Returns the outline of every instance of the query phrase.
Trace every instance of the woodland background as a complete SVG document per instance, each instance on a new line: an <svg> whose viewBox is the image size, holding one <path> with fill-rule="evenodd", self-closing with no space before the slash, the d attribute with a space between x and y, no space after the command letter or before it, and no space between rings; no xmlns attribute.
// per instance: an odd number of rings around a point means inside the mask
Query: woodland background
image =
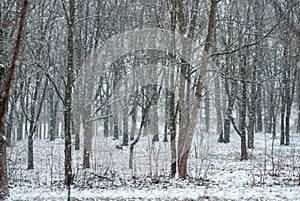
<svg viewBox="0 0 300 201"><path fill-rule="evenodd" d="M238 134L240 142L240 160L248 160L250 153L256 146L256 134L270 134L273 142L277 139L279 145L292 146L291 134L300 133L300 63L299 59L300 23L300 0L228 0L194 1L174 0L163 1L151 0L144 1L132 0L105 1L99 0L68 0L30 1L24 23L20 50L18 59L14 60L15 46L20 28L20 21L22 10L27 1L11 1L3 0L0 4L1 23L0 34L0 71L2 86L7 82L13 62L16 67L10 90L1 141L1 188L2 196L6 196L9 178L6 168L17 161L8 161L5 152L11 149L19 142L27 142L26 154L27 170L35 169L34 148L36 143L59 141L63 138L64 148L64 178L59 181L69 186L74 183L75 167L72 162L73 150L82 150L81 170L91 169L97 150L96 141L108 141L114 149L128 151L129 158L124 167L134 171L134 160L138 160L135 146L143 140L145 146L159 154L158 144L167 143L170 153L166 166L169 177L186 178L190 176L188 164L190 154L194 147L204 146L202 140L200 144L193 143L199 134L208 134L214 136L219 143L230 143L231 135ZM84 64L90 57L95 49L100 48L105 41L121 33L151 28L165 29L191 39L201 50L195 59L199 60L199 65L194 66L174 52L147 49L132 51L121 56L102 72L97 69L86 69ZM160 171L149 171L150 177L156 180ZM107 177L105 171L100 173L92 172L98 177ZM155 80L152 84L144 85L143 79ZM2 93L1 106L6 95ZM149 160L155 162L150 153Z"/></svg>

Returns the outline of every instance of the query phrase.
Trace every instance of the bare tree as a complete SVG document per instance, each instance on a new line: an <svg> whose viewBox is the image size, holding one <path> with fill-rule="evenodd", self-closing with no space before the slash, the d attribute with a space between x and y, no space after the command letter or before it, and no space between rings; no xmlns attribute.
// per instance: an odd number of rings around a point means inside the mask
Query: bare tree
<svg viewBox="0 0 300 201"><path fill-rule="evenodd" d="M67 21L67 29L68 33L67 40L67 77L65 89L65 97L64 104L65 108L64 117L65 141L65 183L68 188L68 200L70 200L70 186L72 183L73 176L72 171L72 158L71 125L71 121L72 99L73 77L74 63L73 59L74 51L74 46L73 35L75 16L75 0L69 0L69 10L67 11L66 5L62 2L65 9L65 14Z"/></svg>
<svg viewBox="0 0 300 201"><path fill-rule="evenodd" d="M21 47L23 31L24 29L26 16L28 8L28 0L23 0L23 6L21 12L20 19L19 28L13 54L12 63L7 78L5 78L4 73L4 67L2 63L0 63L1 67L0 68L0 80L1 84L0 91L1 96L0 99L0 132L1 136L0 141L0 200L4 200L9 194L8 187L8 183L6 161L6 150L5 127L5 114L6 114L10 91L15 70L17 67L17 62L19 54ZM0 51L0 55L1 57L4 49L1 43ZM1 29L0 42L2 43L3 40L2 35L2 31ZM0 13L2 13L2 9L0 4Z"/></svg>
<svg viewBox="0 0 300 201"><path fill-rule="evenodd" d="M200 73L197 78L195 92L194 97L195 95L194 103L192 107L190 116L190 120L187 126L186 136L183 142L179 142L183 148L181 152L178 153L178 162L179 160L178 169L178 173L180 177L185 178L187 174L187 164L194 134L195 128L197 123L199 108L201 100L203 87L204 85L205 77L207 73L209 57L210 50L213 37L214 26L215 22L215 16L217 5L219 1L211 0L210 5L209 15L206 35L202 58L199 68Z"/></svg>

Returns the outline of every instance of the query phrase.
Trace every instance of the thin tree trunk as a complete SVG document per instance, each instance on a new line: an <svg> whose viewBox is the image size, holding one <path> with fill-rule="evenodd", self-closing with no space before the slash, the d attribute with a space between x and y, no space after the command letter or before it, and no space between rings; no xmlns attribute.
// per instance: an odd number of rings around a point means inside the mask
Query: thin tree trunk
<svg viewBox="0 0 300 201"><path fill-rule="evenodd" d="M281 123L280 121L281 125L280 141L280 145L284 145L285 139L285 105L286 107L285 98L284 92L282 89L281 100Z"/></svg>
<svg viewBox="0 0 300 201"><path fill-rule="evenodd" d="M205 119L206 129L206 133L209 133L210 131L210 103L209 98L210 100L209 93L208 91L207 91L205 99Z"/></svg>
<svg viewBox="0 0 300 201"><path fill-rule="evenodd" d="M25 115L21 113L19 118L18 120L17 135L17 141L21 141L23 138L23 132L24 134L23 130L24 116Z"/></svg>
<svg viewBox="0 0 300 201"><path fill-rule="evenodd" d="M123 112L123 120L122 118L123 124L123 141L122 145L124 146L128 146L129 140L128 138L129 134L128 136L129 131L128 126L128 107L126 106L127 102L127 100L125 104L124 103L125 107L125 108Z"/></svg>
<svg viewBox="0 0 300 201"><path fill-rule="evenodd" d="M224 86L227 94L228 100L227 107L224 120L224 138L223 135L219 138L218 142L230 143L230 137L231 121L231 117L233 109L234 103L234 95L236 92L236 87L233 83L231 86L231 90L230 92L229 85L229 80L225 78L225 82ZM228 74L229 72L229 68L227 70Z"/></svg>
<svg viewBox="0 0 300 201"><path fill-rule="evenodd" d="M143 112L141 123L139 129L138 134L136 138L130 145L129 163L129 169L133 169L133 164L134 152L134 148L135 146L138 142L142 134L142 131L146 121L146 117L148 114L152 100L148 100L146 104L144 110L144 114Z"/></svg>
<svg viewBox="0 0 300 201"><path fill-rule="evenodd" d="M291 83L291 87L289 84L286 88L286 107L285 128L285 145L290 145L290 120L292 104L294 95L295 83L295 79L291 74L292 69L288 69L289 71L289 79L293 81L289 82Z"/></svg>
<svg viewBox="0 0 300 201"><path fill-rule="evenodd" d="M177 163L176 154L177 156L176 149L176 122L175 91L175 83L174 79L175 79L174 75L175 67L175 54L174 49L172 53L171 51L168 56L169 57L170 65L170 80L169 78L170 84L170 88L168 93L169 105L169 115L170 137L170 141L171 161L171 167L170 174L173 178L176 174L177 167ZM175 33L174 34L175 36L176 20L176 13L175 0L170 0L170 6L171 26L171 31ZM173 43L175 46L175 38L173 38Z"/></svg>
<svg viewBox="0 0 300 201"><path fill-rule="evenodd" d="M256 102L256 108L257 124L257 130L258 132L262 132L263 131L263 127L262 112L262 88L259 83L259 85L257 87L257 96L258 98Z"/></svg>
<svg viewBox="0 0 300 201"><path fill-rule="evenodd" d="M165 100L164 115L165 118L164 123L164 135L163 142L168 142L168 137L169 121L169 104L170 106L169 101L169 87L167 87L167 89L165 91ZM169 83L168 79L166 82L167 83Z"/></svg>
<svg viewBox="0 0 300 201"><path fill-rule="evenodd" d="M251 100L249 104L249 117L248 134L248 148L254 148L254 142L255 124L256 111L257 101L256 103L257 97L257 92L256 87L254 83L251 83ZM253 69L252 78L255 82L257 76L256 75L256 67L254 65Z"/></svg>
<svg viewBox="0 0 300 201"><path fill-rule="evenodd" d="M242 80L242 97L241 104L239 109L240 119L240 128L241 146L241 160L247 160L248 158L247 153L246 134L246 112L247 90L246 75L246 71L245 67L241 67L241 71L240 69ZM246 64L246 61L245 62Z"/></svg>
<svg viewBox="0 0 300 201"><path fill-rule="evenodd" d="M297 63L297 97L298 113L297 129L297 133L299 133L300 135L300 59Z"/></svg>
<svg viewBox="0 0 300 201"><path fill-rule="evenodd" d="M159 140L159 135L158 120L158 106L156 105L155 104L152 108L152 115L151 128L153 129L151 129L153 137L152 140L152 142L158 142Z"/></svg>
<svg viewBox="0 0 300 201"><path fill-rule="evenodd" d="M107 137L109 136L109 132L110 118L109 119L110 111L110 105L108 104L104 107L104 111L103 111L105 119L104 117L104 127L103 125L104 129L103 127L104 136ZM109 87L110 86L106 85L106 89L105 92L106 92L105 94L106 100L109 100Z"/></svg>
<svg viewBox="0 0 300 201"><path fill-rule="evenodd" d="M221 93L220 80L218 75L216 75L214 79L215 93L215 105L217 121L216 130L216 134L222 136L223 139L223 135L222 123L223 125L222 114L221 97ZM224 140L222 139L219 141L223 141Z"/></svg>
<svg viewBox="0 0 300 201"><path fill-rule="evenodd" d="M72 151L71 138L71 119L72 101L72 97L73 75L73 56L74 52L73 50L74 46L73 41L73 30L74 26L75 8L75 0L69 0L69 11L68 15L66 12L67 18L68 29L67 46L67 76L65 92L65 102L64 100L65 108L64 118L65 140L65 184L67 185L68 189L68 194L70 194L70 186L72 182L72 154L71 149ZM68 201L70 200L70 196L68 196Z"/></svg>
<svg viewBox="0 0 300 201"><path fill-rule="evenodd" d="M130 141L133 141L135 137L136 130L137 120L137 116L136 118L137 114L135 113L137 113L136 109L136 105L134 102L130 115L131 113L131 123L132 121L131 125L130 136Z"/></svg>
<svg viewBox="0 0 300 201"><path fill-rule="evenodd" d="M91 115L91 104L89 104L84 107L84 112L83 117L84 121L83 123L84 141L83 162L83 169L90 168L90 155L92 148L92 123L90 113Z"/></svg>
<svg viewBox="0 0 300 201"><path fill-rule="evenodd" d="M0 95L1 93L0 100L0 200L4 200L9 195L8 182L7 172L6 159L6 150L5 127L5 115L7 111L8 102L9 98L10 90L15 70L17 66L17 62L19 55L22 40L23 30L25 23L26 16L28 8L28 0L24 0L20 18L19 28L16 41L16 44L14 48L13 55L12 64L8 73L7 79L5 81L4 72L4 67L2 61L0 61L0 91ZM3 37L2 33L3 31L1 25L0 32L0 57L4 56L3 55ZM0 20L2 15L2 8L0 5Z"/></svg>
<svg viewBox="0 0 300 201"><path fill-rule="evenodd" d="M10 109L8 117L9 119L7 123L6 135L7 145L10 146L11 144L12 135L13 123L15 108L15 101L14 99L11 103ZM17 99L16 97L15 99Z"/></svg>
<svg viewBox="0 0 300 201"><path fill-rule="evenodd" d="M207 69L209 57L209 53L211 45L213 33L213 29L215 22L215 15L217 7L218 1L214 0L211 0L210 10L209 17L207 32L203 54L199 69L201 73L199 73L197 80L195 93L195 97L194 104L192 108L190 121L188 126L187 127L187 133L185 141L185 147L182 153L178 156L179 158L178 171L179 177L185 178L187 173L187 168L186 170L189 153L191 146L194 134L194 132L198 118L198 116L203 87L204 85L204 79L207 73Z"/></svg>
<svg viewBox="0 0 300 201"><path fill-rule="evenodd" d="M50 95L49 100L49 108L50 106L49 112L50 114L49 130L49 135L50 141L54 141L55 139L55 130L56 122L55 124L56 118L56 113L55 109L57 104L55 104L54 100L54 96Z"/></svg>

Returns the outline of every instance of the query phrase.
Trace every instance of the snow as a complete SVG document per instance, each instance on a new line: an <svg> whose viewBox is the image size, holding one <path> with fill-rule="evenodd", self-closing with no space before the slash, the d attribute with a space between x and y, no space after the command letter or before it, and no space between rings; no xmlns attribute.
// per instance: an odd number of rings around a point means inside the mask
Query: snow
<svg viewBox="0 0 300 201"><path fill-rule="evenodd" d="M186 199L195 200L300 200L300 186L298 186L298 175L300 171L300 134L291 134L291 146L279 146L279 139L275 139L272 156L271 150L272 146L272 138L271 134L256 133L255 138L255 149L249 150L249 160L240 162L240 143L239 136L232 134L230 144L216 143L218 136L210 135L195 135L195 144L201 144L201 148L192 149L188 169L189 175L197 176L183 180L179 178L169 178L169 143L160 142L149 149L149 140L145 137L136 145L133 170L128 170L129 149L125 147L121 150L115 148L115 144L120 144L120 142L98 136L93 139L93 147L91 168L87 170L81 169L82 150L77 151L73 150L73 173L75 173L75 181L71 188L71 197L75 200L182 200ZM10 200L67 200L67 188L63 185L64 173L64 142L61 138L53 142L46 140L34 140L35 170L27 170L27 150L26 141L16 142L8 149L10 184ZM150 164L149 158L153 160Z"/></svg>

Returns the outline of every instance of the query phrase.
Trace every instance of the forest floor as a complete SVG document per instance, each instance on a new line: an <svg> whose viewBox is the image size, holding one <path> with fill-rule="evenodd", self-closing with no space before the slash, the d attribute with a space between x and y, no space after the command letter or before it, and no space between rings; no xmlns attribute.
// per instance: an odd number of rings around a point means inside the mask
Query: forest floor
<svg viewBox="0 0 300 201"><path fill-rule="evenodd" d="M240 141L238 135L232 134L230 144L217 143L217 136L202 135L198 134L195 138L188 167L189 179L168 178L170 160L169 143L160 142L153 144L145 135L135 148L134 166L133 170L128 170L129 148L117 149L116 145L121 142L97 136L93 140L93 147L91 168L87 170L82 170L82 150L73 151L73 163L74 183L71 187L71 200L199 200L300 200L300 188L298 184L300 171L300 134L291 134L291 146L279 146L279 138L275 139L273 144L272 136L268 134L259 133L255 134L255 149L248 149L249 160L240 162ZM8 149L10 189L10 200L67 200L67 188L63 185L64 173L64 140L56 139L53 143L48 140L34 140L34 170L27 170L27 141L16 142Z"/></svg>

